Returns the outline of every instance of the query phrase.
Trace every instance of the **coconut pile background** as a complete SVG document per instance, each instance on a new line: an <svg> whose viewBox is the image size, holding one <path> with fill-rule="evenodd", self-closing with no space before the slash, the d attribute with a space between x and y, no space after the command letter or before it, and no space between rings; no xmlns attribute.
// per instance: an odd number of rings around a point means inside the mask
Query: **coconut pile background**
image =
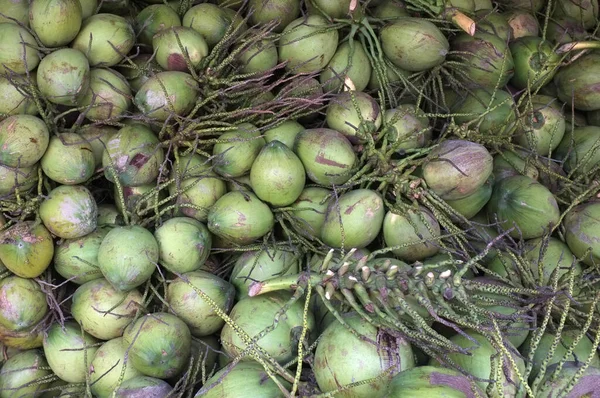
<svg viewBox="0 0 600 398"><path fill-rule="evenodd" d="M0 397L536 397L591 397L600 385L600 272L600 189L600 49L598 0L446 0L305 0L193 1L0 0L0 340L1 344Z"/></svg>

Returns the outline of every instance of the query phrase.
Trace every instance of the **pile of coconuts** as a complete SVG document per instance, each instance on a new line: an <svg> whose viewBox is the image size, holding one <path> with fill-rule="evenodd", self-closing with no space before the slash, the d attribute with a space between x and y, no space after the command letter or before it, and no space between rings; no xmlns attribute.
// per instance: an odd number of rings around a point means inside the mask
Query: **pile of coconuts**
<svg viewBox="0 0 600 398"><path fill-rule="evenodd" d="M592 397L600 385L600 147L600 7L597 0L172 0L0 0L0 385L0 397L342 397L346 398L454 397Z"/></svg>

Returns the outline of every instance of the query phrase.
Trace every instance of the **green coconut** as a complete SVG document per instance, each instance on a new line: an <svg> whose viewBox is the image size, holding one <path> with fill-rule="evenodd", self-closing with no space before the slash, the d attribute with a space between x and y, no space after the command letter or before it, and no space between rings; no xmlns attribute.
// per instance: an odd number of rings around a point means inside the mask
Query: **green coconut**
<svg viewBox="0 0 600 398"><path fill-rule="evenodd" d="M8 116L20 114L31 115L37 115L39 111L31 93L33 86L34 90L37 86L35 74L30 74L29 78L24 75L20 75L0 76L0 113Z"/></svg>
<svg viewBox="0 0 600 398"><path fill-rule="evenodd" d="M253 282L259 282L280 276L298 274L300 271L300 265L298 255L292 251L284 249L272 249L274 250L255 251L243 252L237 259L231 273L230 280L235 287L238 299L248 296L248 289Z"/></svg>
<svg viewBox="0 0 600 398"><path fill-rule="evenodd" d="M128 81L130 88L133 93L137 93L146 81L150 79L155 74L163 71L151 54L138 54L136 57L132 56L131 59L132 66L128 63L120 66L115 66L115 69L119 71Z"/></svg>
<svg viewBox="0 0 600 398"><path fill-rule="evenodd" d="M310 15L293 20L286 26L279 41L279 62L286 62L286 70L295 73L306 73L317 72L325 68L335 54L338 44L338 33L337 29L328 29L329 21L325 18L319 15Z"/></svg>
<svg viewBox="0 0 600 398"><path fill-rule="evenodd" d="M470 219L480 212L485 206L491 197L494 183L494 175L492 174L488 180L472 194L464 198L455 200L447 200L446 203L465 218Z"/></svg>
<svg viewBox="0 0 600 398"><path fill-rule="evenodd" d="M372 13L374 17L384 19L404 17L410 16L405 4L403 1L395 0L384 0L376 3L378 4L372 9Z"/></svg>
<svg viewBox="0 0 600 398"><path fill-rule="evenodd" d="M485 183L492 173L493 158L484 146L476 143L464 140L453 140L449 139L442 142L429 153L429 160L423 167L423 176L428 186L444 200L454 200L464 198L472 194Z"/></svg>
<svg viewBox="0 0 600 398"><path fill-rule="evenodd" d="M561 106L556 99L548 96L540 95L535 95L522 106L521 113L524 117L520 118L514 139L515 142L524 147L534 150L539 155L546 156L558 146L563 138L566 130L566 122Z"/></svg>
<svg viewBox="0 0 600 398"><path fill-rule="evenodd" d="M187 324L192 335L196 337L202 337L217 333L221 330L225 322L204 298L208 296L221 312L227 314L233 306L235 295L235 289L232 284L210 273L202 271L194 271L183 274L179 277L169 282L165 298L171 311L178 317Z"/></svg>
<svg viewBox="0 0 600 398"><path fill-rule="evenodd" d="M177 115L181 116L185 115L191 111L195 105L198 97L199 86L195 79L187 73L178 71L168 71L158 73L149 78L139 89L135 95L134 102L138 109L147 116L161 121L165 121L169 118Z"/></svg>
<svg viewBox="0 0 600 398"><path fill-rule="evenodd" d="M114 135L118 132L117 128L111 126L90 124L82 127L78 132L78 133L83 139L86 142L91 146L94 157L96 169L102 165L102 156L104 152L106 144L110 139Z"/></svg>
<svg viewBox="0 0 600 398"><path fill-rule="evenodd" d="M126 328L123 337L123 348L128 351L128 358L135 369L148 376L164 379L175 376L187 365L191 344L191 336L189 328L180 318L168 313L158 312L148 314L140 318Z"/></svg>
<svg viewBox="0 0 600 398"><path fill-rule="evenodd" d="M69 383L81 383L86 381L86 375L92 359L98 348L96 345L98 341L97 339L83 331L78 323L74 321L66 321L63 326L57 323L52 324L45 335L43 345L45 356L52 371L63 380Z"/></svg>
<svg viewBox="0 0 600 398"><path fill-rule="evenodd" d="M235 244L242 245L249 244L255 240L260 238L270 232L274 225L274 217L269 207L259 199L253 193L245 191L232 191L220 197L210 209L208 215L208 229L214 234Z"/></svg>
<svg viewBox="0 0 600 398"><path fill-rule="evenodd" d="M541 381L537 396L541 398L556 398L566 396L574 398L581 398L592 397L597 393L598 385L600 385L600 367L588 366L583 373L581 368L584 365L579 362L569 361L561 365L561 370L557 377L554 376L559 364L554 364L548 367L544 377ZM567 389L570 393L566 394Z"/></svg>
<svg viewBox="0 0 600 398"><path fill-rule="evenodd" d="M96 230L80 238L63 240L55 246L55 249L53 262L54 268L60 275L74 283L80 285L86 282L103 277L97 260L98 250L103 239L110 230L107 228L97 228Z"/></svg>
<svg viewBox="0 0 600 398"><path fill-rule="evenodd" d="M105 278L100 278L85 283L78 287L73 296L71 310L72 316L82 327L89 334L101 340L108 340L122 336L124 330L131 322L143 302L142 295L136 290L125 292L117 291Z"/></svg>
<svg viewBox="0 0 600 398"><path fill-rule="evenodd" d="M570 0L558 0L552 16L569 16L577 20L578 24L582 25L585 29L589 29L595 27L597 23L599 12L599 6L597 2L592 0L578 0L574 1Z"/></svg>
<svg viewBox="0 0 600 398"><path fill-rule="evenodd" d="M90 65L84 53L77 49L63 48L55 51L44 57L40 63L36 73L37 84L40 92L47 100L58 105L75 106L86 94L90 85Z"/></svg>
<svg viewBox="0 0 600 398"><path fill-rule="evenodd" d="M561 59L560 55L556 53L552 44L536 36L525 36L517 39L510 44L510 51L514 60L514 74L510 81L513 86L518 89L526 89L535 90L551 81L559 67Z"/></svg>
<svg viewBox="0 0 600 398"><path fill-rule="evenodd" d="M265 144L265 140L261 136L260 131L253 125L248 123L244 123L237 126L235 130L223 133L220 137L221 142L214 145L213 150L213 161L215 171L219 174L228 177L239 177L249 172L257 156Z"/></svg>
<svg viewBox="0 0 600 398"><path fill-rule="evenodd" d="M384 121L382 131L390 143L389 146L399 152L411 149L420 148L426 145L431 139L432 133L429 119L422 110L415 105L411 104L402 104L393 109L385 110L383 118Z"/></svg>
<svg viewBox="0 0 600 398"><path fill-rule="evenodd" d="M77 35L80 29L82 22L82 8L79 0L32 0L30 5L29 14L30 27L36 34L41 43L47 47L59 47L69 44Z"/></svg>
<svg viewBox="0 0 600 398"><path fill-rule="evenodd" d="M78 106L86 108L83 112L88 119L96 121L101 120L115 119L119 117L128 110L132 102L131 97L132 97L128 82L123 75L111 69L106 68L98 68L90 70L90 85L86 93L78 102Z"/></svg>
<svg viewBox="0 0 600 398"><path fill-rule="evenodd" d="M36 348L41 348L43 344L44 329L48 326L42 321L32 328L21 331L12 331L0 325L0 339L5 347L19 350L28 350Z"/></svg>
<svg viewBox="0 0 600 398"><path fill-rule="evenodd" d="M102 163L105 177L113 183L117 177L120 183L126 186L137 186L149 184L155 181L160 172L160 168L164 160L164 154L157 136L145 124L135 123L123 127L106 142L106 147L103 154Z"/></svg>
<svg viewBox="0 0 600 398"><path fill-rule="evenodd" d="M364 140L373 133L378 130L382 123L382 117L380 108L376 100L368 94L355 91L347 91L334 97L327 107L326 116L326 123L329 128L342 133L348 137L353 141L358 140Z"/></svg>
<svg viewBox="0 0 600 398"><path fill-rule="evenodd" d="M151 182L151 183L134 187L125 186L121 186L121 190L123 201L117 200L115 205L120 213L126 211L135 214L142 214L149 211L154 211L154 207L155 201L160 202L164 200L168 194L164 191L159 191L157 196L156 194L157 182ZM113 193L115 198L119 198L120 196L119 190L116 184L113 184Z"/></svg>
<svg viewBox="0 0 600 398"><path fill-rule="evenodd" d="M575 18L564 15L549 19L546 32L546 39L555 44L564 44L578 41L585 40L587 33L583 26L579 22L576 18Z"/></svg>
<svg viewBox="0 0 600 398"><path fill-rule="evenodd" d="M453 113L459 113L454 118L457 123L468 123L471 128L477 128L481 134L493 136L511 134L517 118L516 113L516 108L512 95L503 90L497 90L493 93L483 89L473 89L470 94L456 104L452 109Z"/></svg>
<svg viewBox="0 0 600 398"><path fill-rule="evenodd" d="M94 395L99 398L109 398L119 386L119 384L128 380L142 375L132 364L131 359L128 357L127 346L123 344L123 338L120 337L109 340L100 346L93 357L89 370L89 377L91 390Z"/></svg>
<svg viewBox="0 0 600 398"><path fill-rule="evenodd" d="M513 151L506 150L500 152L494 156L493 163L493 174L496 182L508 177L519 175L525 175L535 180L539 179L539 171L533 163L533 157L527 152L519 150Z"/></svg>
<svg viewBox="0 0 600 398"><path fill-rule="evenodd" d="M46 300L46 294L38 283L32 280L12 275L0 280L0 325L10 331L18 332L19 331L29 330L39 323L45 317L49 310Z"/></svg>
<svg viewBox="0 0 600 398"><path fill-rule="evenodd" d="M302 131L297 136L294 146L294 150L304 165L308 178L318 184L328 186L343 184L351 178L355 166L357 162L357 157L349 140L341 133L332 129L316 128Z"/></svg>
<svg viewBox="0 0 600 398"><path fill-rule="evenodd" d="M600 212L600 202L591 202L582 204L570 210L564 218L563 224L565 229L565 240L569 248L576 257L581 258L584 263L591 266L600 263L600 245L596 237L596 233L600 233L600 226L597 221L598 220L596 212Z"/></svg>
<svg viewBox="0 0 600 398"><path fill-rule="evenodd" d="M69 185L81 184L89 180L95 172L95 160L92 148L79 134L69 132L52 136L47 149L40 162L41 167L45 175L55 181L62 184Z"/></svg>
<svg viewBox="0 0 600 398"><path fill-rule="evenodd" d="M490 34L496 35L505 41L509 41L512 33L511 28L505 16L490 7L476 11L475 16L476 16L475 21L477 29Z"/></svg>
<svg viewBox="0 0 600 398"><path fill-rule="evenodd" d="M578 58L572 62L560 68L553 79L557 89L558 98L562 101L568 104L573 104L576 110L587 111L591 111L600 109L600 92L597 88L600 83L600 54L596 52L591 52Z"/></svg>
<svg viewBox="0 0 600 398"><path fill-rule="evenodd" d="M2 9L2 15L0 15L0 23L6 23L4 22L13 23L18 22L22 24L27 27L29 23L29 0L0 0L0 9Z"/></svg>
<svg viewBox="0 0 600 398"><path fill-rule="evenodd" d="M386 213L383 223L383 235L387 247L394 247L393 252L399 259L410 262L422 260L434 255L439 251L440 247L435 241L440 234L440 225L430 212L424 208L420 208L417 210L412 209L403 214L397 214L391 211Z"/></svg>
<svg viewBox="0 0 600 398"><path fill-rule="evenodd" d="M138 376L123 382L115 392L115 398L160 398L167 397L172 395L173 389L168 383L160 379L147 376Z"/></svg>
<svg viewBox="0 0 600 398"><path fill-rule="evenodd" d="M110 67L120 63L133 47L135 40L135 33L132 25L124 18L117 15L106 13L101 13L90 16L84 20L80 31L71 44L71 47L80 51L85 54L89 61L90 66L95 67Z"/></svg>
<svg viewBox="0 0 600 398"><path fill-rule="evenodd" d="M156 55L156 61L164 70L188 72L188 61L192 69L197 69L200 65L203 59L208 55L209 51L208 45L202 35L190 27L180 26L173 26L164 29L155 34L152 39L153 50Z"/></svg>
<svg viewBox="0 0 600 398"><path fill-rule="evenodd" d="M407 71L418 72L428 70L443 63L449 50L449 45L448 41L440 29L434 24L426 19L409 17L404 17L393 21L383 27L380 31L381 46L385 55L393 64L402 69Z"/></svg>
<svg viewBox="0 0 600 398"><path fill-rule="evenodd" d="M328 326L321 336L314 355L314 363L313 367L317 383L321 391L326 392L335 391L352 383L374 379L370 382L336 393L336 397L344 398L357 397L371 398L386 397L390 383L396 374L415 366L413 351L409 343L403 338L391 335L367 322L355 314L344 317L344 321L359 334L354 334L344 325L337 321ZM360 367L347 366L350 364L360 364Z"/></svg>
<svg viewBox="0 0 600 398"><path fill-rule="evenodd" d="M245 74L261 73L274 69L278 62L278 54L276 44L271 40L267 39L263 39L251 43L250 45L244 45L239 48L243 48L239 54L237 60L240 65L240 71ZM259 31L254 32L258 35Z"/></svg>
<svg viewBox="0 0 600 398"><path fill-rule="evenodd" d="M433 366L419 366L413 368L407 369L394 376L390 382L387 397L392 398L403 398L409 396L412 398L429 398L434 397L457 398L470 398L478 396L485 396L484 394L474 382L456 370Z"/></svg>
<svg viewBox="0 0 600 398"><path fill-rule="evenodd" d="M256 336L266 328L272 326L274 317L290 299L291 295L286 292L276 292L252 297L247 297L237 302L231 311L229 315L234 324L252 338ZM296 348L298 344L310 343L305 341L299 342L303 325L304 304L301 299L294 302L280 318L274 329L267 333L257 341L257 345L279 362L283 364L293 359L296 355ZM233 357L239 355L246 348L246 344L228 323L221 330L221 340L225 353ZM307 317L307 340L313 340L309 337L315 329L315 322L312 313L308 312Z"/></svg>
<svg viewBox="0 0 600 398"><path fill-rule="evenodd" d="M286 120L274 127L264 130L263 133L264 138L267 143L276 140L281 142L291 149L293 149L294 144L296 137L300 132L305 130L304 126L294 120Z"/></svg>
<svg viewBox="0 0 600 398"><path fill-rule="evenodd" d="M32 167L14 168L5 166L0 164L0 198L7 199L15 197L17 191L21 194L31 190L35 186L37 186L39 174L39 168L36 164Z"/></svg>
<svg viewBox="0 0 600 398"><path fill-rule="evenodd" d="M214 47L225 35L232 21L225 9L214 4L206 3L202 3L191 7L184 15L182 21L182 25L192 28L202 34L210 48Z"/></svg>
<svg viewBox="0 0 600 398"><path fill-rule="evenodd" d="M181 20L176 10L165 4L151 4L143 9L136 15L134 27L137 37L137 41L150 47L152 44L153 36L162 30L177 26L181 26Z"/></svg>
<svg viewBox="0 0 600 398"><path fill-rule="evenodd" d="M357 41L352 42L346 41L339 45L334 55L326 67L321 73L319 79L326 91L336 91L351 84L356 92L362 92L367 87L372 72L372 68L366 51L361 43Z"/></svg>
<svg viewBox="0 0 600 398"><path fill-rule="evenodd" d="M49 385L48 380L52 373L48 368L48 365L41 350L29 350L16 354L5 362L0 371L0 398L27 397L39 396Z"/></svg>
<svg viewBox="0 0 600 398"><path fill-rule="evenodd" d="M0 147L3 149L0 152L0 163L5 166L12 167L32 167L40 160L46 151L49 143L50 137L48 129L44 122L39 117L28 115L14 115L0 121Z"/></svg>
<svg viewBox="0 0 600 398"><path fill-rule="evenodd" d="M304 188L306 177L305 169L301 161L295 153L283 143L275 140L264 146L252 164L250 172L250 180L252 188L258 198L274 206L286 206L291 204L297 200Z"/></svg>
<svg viewBox="0 0 600 398"><path fill-rule="evenodd" d="M36 49L37 45L35 39L26 28L15 24L11 22L4 22L0 23L0 74L4 75L12 73L23 74L36 68L40 62L40 59Z"/></svg>
<svg viewBox="0 0 600 398"><path fill-rule="evenodd" d="M331 201L326 211L325 220L321 229L321 238L324 243L334 248L364 248L374 241L382 227L385 212L383 200L379 193L368 189L356 189L341 195L337 201Z"/></svg>
<svg viewBox="0 0 600 398"><path fill-rule="evenodd" d="M51 262L54 251L54 246L51 235L43 224L30 221L21 221L4 230L0 234L0 261L13 273L18 276L25 278L35 278L39 276L47 269Z"/></svg>
<svg viewBox="0 0 600 398"><path fill-rule="evenodd" d="M101 244L98 253L98 264L105 278L117 289L123 291L130 291L146 282L155 270L159 257L159 250L157 242L151 232L140 226L128 226L126 227L115 227L106 235Z"/></svg>
<svg viewBox="0 0 600 398"><path fill-rule="evenodd" d="M600 127L596 126L586 126L582 127L576 127L571 131L567 131L556 150L557 158L564 160L564 170L575 175L587 175L600 164L600 152L598 145L600 141ZM566 124L571 124L568 120Z"/></svg>
<svg viewBox="0 0 600 398"><path fill-rule="evenodd" d="M525 245L525 257L528 261L532 273L540 285L544 286L549 286L555 271L558 275L559 284L560 286L561 277L569 272L572 267L576 278L583 273L582 267L566 244L562 241L553 237L546 239L538 238L527 241Z"/></svg>
<svg viewBox="0 0 600 398"><path fill-rule="evenodd" d="M198 270L204 263L208 257L212 243L212 238L206 226L200 222L194 219L186 217L174 217L164 222L161 226L157 228L154 234L159 248L159 263L172 272L183 273Z"/></svg>
<svg viewBox="0 0 600 398"><path fill-rule="evenodd" d="M331 199L332 191L328 189L317 187L307 187L302 192L296 201L290 205L290 215L299 223L292 226L297 232L310 238L319 238L322 227L325 221L327 208Z"/></svg>
<svg viewBox="0 0 600 398"><path fill-rule="evenodd" d="M94 231L97 225L97 205L95 200L91 193L86 187L79 185L74 186L62 185L52 190L40 206L39 210L41 220L49 231L60 238L65 239L73 239L80 238Z"/></svg>

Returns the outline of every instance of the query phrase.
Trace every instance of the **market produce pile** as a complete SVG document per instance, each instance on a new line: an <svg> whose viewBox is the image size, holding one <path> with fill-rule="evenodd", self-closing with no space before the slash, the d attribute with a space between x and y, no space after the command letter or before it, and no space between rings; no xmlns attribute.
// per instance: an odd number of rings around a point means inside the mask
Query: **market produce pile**
<svg viewBox="0 0 600 398"><path fill-rule="evenodd" d="M83 0L0 0L0 398L9 397L446 397L596 397L600 379L600 169L600 74L599 5L597 0L247 0L191 1Z"/></svg>

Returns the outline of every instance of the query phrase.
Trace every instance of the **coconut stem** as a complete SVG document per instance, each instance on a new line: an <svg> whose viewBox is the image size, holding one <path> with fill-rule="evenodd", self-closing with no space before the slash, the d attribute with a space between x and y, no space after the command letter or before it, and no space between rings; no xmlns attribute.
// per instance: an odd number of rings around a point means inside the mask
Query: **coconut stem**
<svg viewBox="0 0 600 398"><path fill-rule="evenodd" d="M248 290L248 295L252 297L263 294L283 290L295 290L300 286L305 286L309 282L311 286L315 286L323 281L323 276L316 274L310 274L305 273L298 275L287 275L270 279L266 281L252 283Z"/></svg>
<svg viewBox="0 0 600 398"><path fill-rule="evenodd" d="M454 8L449 8L444 11L445 17L454 23L458 27L471 36L474 36L476 29L476 24L474 20L468 16Z"/></svg>
<svg viewBox="0 0 600 398"><path fill-rule="evenodd" d="M577 42L573 42L564 44L557 49L556 52L558 54L563 54L572 51L590 49L596 49L600 48L600 42L596 41L579 41Z"/></svg>

